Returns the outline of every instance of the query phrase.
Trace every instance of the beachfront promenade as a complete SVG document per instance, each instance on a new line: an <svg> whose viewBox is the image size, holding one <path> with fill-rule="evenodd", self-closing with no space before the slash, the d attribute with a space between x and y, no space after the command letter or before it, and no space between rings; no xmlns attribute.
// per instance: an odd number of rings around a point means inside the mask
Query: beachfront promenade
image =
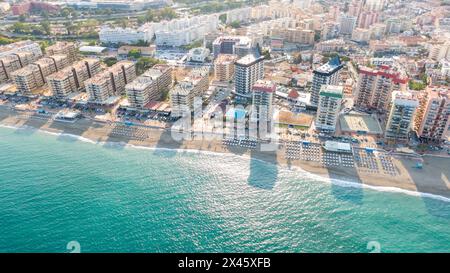
<svg viewBox="0 0 450 273"><path fill-rule="evenodd" d="M192 138L179 141L172 138L171 128L125 124L121 122L109 122L101 120L82 118L73 123L62 122L54 120L51 115L44 115L33 112L12 110L6 107L0 107L0 124L16 128L25 127L38 129L45 132L68 135L78 136L101 145L109 143L118 143L122 146L129 144L135 146L191 152L203 152L224 153L247 157L272 163L282 167L292 168L297 167L301 169L328 179L342 179L366 185L398 188L411 191L416 191L435 194L450 198L450 173L448 166L450 161L449 157L423 156L412 154L406 155L379 150L369 151L363 148L353 147L352 153L337 153L325 151L320 143L311 142L307 145L298 141L288 141L282 139L274 144L275 150L261 150L261 141L255 140L228 138L202 138L201 132L192 132ZM418 160L424 165L421 169L416 167Z"/></svg>

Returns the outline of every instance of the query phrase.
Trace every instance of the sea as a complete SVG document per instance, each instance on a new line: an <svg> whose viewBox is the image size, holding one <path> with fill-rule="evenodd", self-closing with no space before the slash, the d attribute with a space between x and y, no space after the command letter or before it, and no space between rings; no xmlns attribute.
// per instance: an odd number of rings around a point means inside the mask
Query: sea
<svg viewBox="0 0 450 273"><path fill-rule="evenodd" d="M96 143L74 135L48 133L28 128L14 128L2 126L0 130L0 252L178 252L438 252L450 252L450 199L433 195L410 192L394 188L365 187L356 182L322 178L298 168L283 167L238 155L138 147L123 143Z"/></svg>

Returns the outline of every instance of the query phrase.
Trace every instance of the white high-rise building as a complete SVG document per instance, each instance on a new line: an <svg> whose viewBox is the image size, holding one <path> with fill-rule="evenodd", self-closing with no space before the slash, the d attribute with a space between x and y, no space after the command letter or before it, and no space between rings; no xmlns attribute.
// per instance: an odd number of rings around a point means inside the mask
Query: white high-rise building
<svg viewBox="0 0 450 273"><path fill-rule="evenodd" d="M264 78L264 57L255 57L252 53L243 57L235 62L235 92L242 95L247 95L251 92L252 88L256 81Z"/></svg>
<svg viewBox="0 0 450 273"><path fill-rule="evenodd" d="M343 95L343 86L329 85L322 85L319 95L319 101L315 125L317 129L330 131L335 132L336 126L341 106Z"/></svg>
<svg viewBox="0 0 450 273"><path fill-rule="evenodd" d="M392 93L390 111L387 120L385 132L385 138L389 140L402 141L407 141L409 138L409 134L412 128L416 110L419 105L418 99L410 92L405 92L395 91Z"/></svg>
<svg viewBox="0 0 450 273"><path fill-rule="evenodd" d="M273 82L266 80L259 80L252 86L252 108L253 116L258 120L270 122L272 120L273 110L273 97L276 90L276 86Z"/></svg>
<svg viewBox="0 0 450 273"><path fill-rule="evenodd" d="M145 41L145 42L149 41L148 36L145 32L135 29L131 28L120 28L118 27L114 28L106 27L102 27L99 32L99 38L102 43L110 43L115 44L122 43L129 44L136 43L140 41Z"/></svg>
<svg viewBox="0 0 450 273"><path fill-rule="evenodd" d="M172 117L181 117L187 113L187 111L194 111L194 98L202 98L204 92L208 89L209 85L209 70L205 69L194 69L190 74L190 75L183 80L178 83L170 92L171 104L172 109L171 114Z"/></svg>

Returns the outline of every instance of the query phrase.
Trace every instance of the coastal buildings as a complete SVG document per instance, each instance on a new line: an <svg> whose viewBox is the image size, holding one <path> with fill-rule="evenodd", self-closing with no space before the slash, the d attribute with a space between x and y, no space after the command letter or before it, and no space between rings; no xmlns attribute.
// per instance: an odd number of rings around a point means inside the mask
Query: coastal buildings
<svg viewBox="0 0 450 273"><path fill-rule="evenodd" d="M415 96L410 92L406 92L394 91L391 96L390 108L389 113L387 119L385 130L385 137L388 141L393 142L399 142L408 141L413 124L413 123L416 110L419 105L419 102Z"/></svg>
<svg viewBox="0 0 450 273"><path fill-rule="evenodd" d="M50 89L53 95L54 96L60 99L64 99L68 98L71 94L76 93L85 89L84 82L90 78L94 76L100 72L102 68L101 68L99 60L91 58L86 58L56 73L52 74L47 77L47 81Z"/></svg>
<svg viewBox="0 0 450 273"><path fill-rule="evenodd" d="M446 86L430 86L423 92L419 107L416 114L416 128L418 136L425 141L438 143L446 140L450 129L450 88Z"/></svg>
<svg viewBox="0 0 450 273"><path fill-rule="evenodd" d="M202 99L203 93L208 89L209 83L208 77L209 75L209 69L195 69L184 79L177 84L170 92L172 110L171 115L173 117L180 117L189 112L194 110L194 100L196 97Z"/></svg>
<svg viewBox="0 0 450 273"><path fill-rule="evenodd" d="M64 68L68 64L67 57L68 56L60 54L62 55L54 55L49 57L45 57L41 58L34 62L22 68L11 73L11 76L16 84L17 90L20 94L31 94L35 90L43 86L46 82L46 77Z"/></svg>
<svg viewBox="0 0 450 273"><path fill-rule="evenodd" d="M0 49L0 84L4 82L12 79L11 73L28 65L33 62L42 57L42 52L40 47L37 43L30 41L21 41L10 44L1 46Z"/></svg>
<svg viewBox="0 0 450 273"><path fill-rule="evenodd" d="M216 80L223 82L227 82L233 79L234 77L234 64L237 59L237 55L229 54L219 54L214 63L214 71Z"/></svg>
<svg viewBox="0 0 450 273"><path fill-rule="evenodd" d="M319 101L315 123L316 128L322 130L330 131L334 132L335 131L338 118L341 107L342 100L343 96L343 87L334 85L322 85L321 89L319 93Z"/></svg>
<svg viewBox="0 0 450 273"><path fill-rule="evenodd" d="M11 73L31 63L37 59L34 54L28 51L24 51L26 52L21 52L11 53L10 55L6 55L2 57L0 57L0 83L2 83L8 80L12 80Z"/></svg>
<svg viewBox="0 0 450 273"><path fill-rule="evenodd" d="M56 98L62 99L67 98L71 93L75 93L78 89L77 87L75 78L71 66L64 69L47 77L47 81L50 89L52 92L53 96L58 97Z"/></svg>
<svg viewBox="0 0 450 273"><path fill-rule="evenodd" d="M125 86L126 92L131 109L141 110L145 110L146 105L150 102L160 100L164 92L168 92L172 84L172 68L167 65L156 65L150 69L130 83Z"/></svg>
<svg viewBox="0 0 450 273"><path fill-rule="evenodd" d="M70 42L62 42L60 41L46 48L46 55L51 56L49 55L53 55L62 54L67 55L68 61L70 63L74 63L77 59L77 50L74 43Z"/></svg>
<svg viewBox="0 0 450 273"><path fill-rule="evenodd" d="M128 83L133 81L136 77L136 72L134 63L130 61L120 61L102 72L89 79L85 83L86 89L89 95L89 101L100 104L108 104L112 103L111 98L119 96L125 93L125 85Z"/></svg>
<svg viewBox="0 0 450 273"><path fill-rule="evenodd" d="M391 100L391 95L394 90L405 90L408 79L404 77L398 72L393 70L389 67L381 64L377 69L372 69L367 67L361 66L358 71L359 76L355 94L355 106L364 109L374 109L380 112L389 111L388 107Z"/></svg>
<svg viewBox="0 0 450 273"><path fill-rule="evenodd" d="M264 78L264 62L263 64L264 57L255 57L253 54L249 54L235 62L235 93L242 95L247 95L251 92L252 88L256 81Z"/></svg>
<svg viewBox="0 0 450 273"><path fill-rule="evenodd" d="M142 76L149 77L156 81L158 90L158 92L163 92L168 91L171 87L173 82L172 71L172 67L168 65L162 64L157 64L150 69L145 72Z"/></svg>
<svg viewBox="0 0 450 273"><path fill-rule="evenodd" d="M310 102L312 106L317 106L319 102L319 95L322 85L337 85L339 82L340 76L339 78L339 73L343 66L338 58L332 58L328 63L324 64L318 68L313 71L313 80L311 90L311 102Z"/></svg>
<svg viewBox="0 0 450 273"><path fill-rule="evenodd" d="M272 82L267 80L259 80L252 86L252 117L257 119L257 121L270 123L272 121L273 111L273 97L275 93L276 89L276 85Z"/></svg>
<svg viewBox="0 0 450 273"><path fill-rule="evenodd" d="M33 55L35 59L36 59L42 56L42 51L38 43L28 40L24 40L26 41L21 41L1 46L0 49L0 57L1 57L15 53L20 52L31 52Z"/></svg>
<svg viewBox="0 0 450 273"><path fill-rule="evenodd" d="M100 60L93 58L87 58L75 63L71 66L77 85L78 89L82 89L86 88L84 82L88 79L93 77L102 71L103 69L100 64Z"/></svg>
<svg viewBox="0 0 450 273"><path fill-rule="evenodd" d="M34 90L44 85L45 83L38 65L31 64L12 73L12 76L17 87L19 93L24 94L31 94L33 90Z"/></svg>

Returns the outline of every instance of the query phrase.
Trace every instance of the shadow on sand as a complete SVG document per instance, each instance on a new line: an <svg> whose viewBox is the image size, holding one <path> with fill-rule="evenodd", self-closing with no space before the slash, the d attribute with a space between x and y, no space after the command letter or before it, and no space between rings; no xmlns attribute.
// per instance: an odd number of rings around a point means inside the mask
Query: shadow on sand
<svg viewBox="0 0 450 273"><path fill-rule="evenodd" d="M416 168L416 164L417 160L405 158L399 159L407 171L409 176L414 183L419 192L437 192L436 194L450 198L450 158L428 156L424 156L423 167L422 169ZM434 216L447 219L450 219L450 203L423 196L422 199L429 213Z"/></svg>

